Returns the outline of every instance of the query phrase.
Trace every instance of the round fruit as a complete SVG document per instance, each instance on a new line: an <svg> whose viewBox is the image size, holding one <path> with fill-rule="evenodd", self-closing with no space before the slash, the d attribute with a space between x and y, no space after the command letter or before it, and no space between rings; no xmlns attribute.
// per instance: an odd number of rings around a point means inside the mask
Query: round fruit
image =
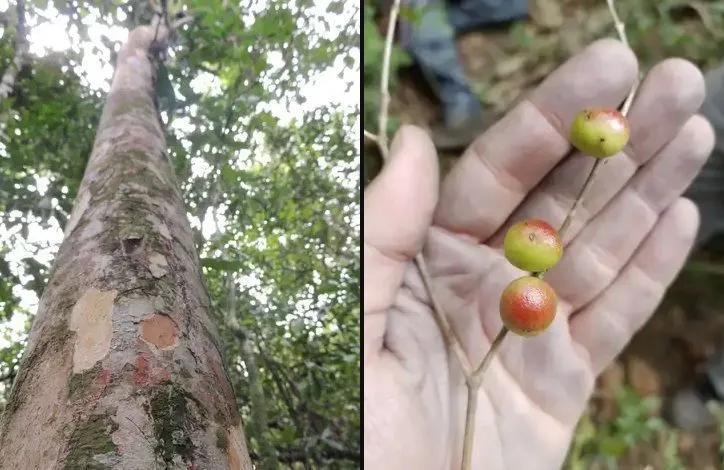
<svg viewBox="0 0 724 470"><path fill-rule="evenodd" d="M556 229L543 220L527 220L514 224L507 232L504 239L504 253L509 262L520 269L532 272L543 272L553 267L561 258L563 250L561 239Z"/></svg>
<svg viewBox="0 0 724 470"><path fill-rule="evenodd" d="M610 108L587 108L577 114L571 125L569 137L572 145L582 152L597 158L606 158L614 155L622 150L628 142L630 131L627 119L618 110Z"/></svg>
<svg viewBox="0 0 724 470"><path fill-rule="evenodd" d="M555 317L557 306L557 298L554 290L548 283L534 276L524 276L513 281L504 289L500 299L500 313L502 321L509 330L523 336L535 336L546 330L550 325Z"/></svg>

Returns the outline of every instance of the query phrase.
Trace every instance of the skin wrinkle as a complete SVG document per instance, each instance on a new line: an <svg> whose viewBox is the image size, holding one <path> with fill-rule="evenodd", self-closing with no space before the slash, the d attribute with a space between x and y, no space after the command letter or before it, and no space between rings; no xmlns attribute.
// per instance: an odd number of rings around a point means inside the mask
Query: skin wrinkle
<svg viewBox="0 0 724 470"><path fill-rule="evenodd" d="M392 355L397 358L403 368L409 373L413 375L412 382L415 389L420 390L424 382L425 368L423 367L419 358L424 355L425 348L419 335L412 333L415 331L413 319L398 306L392 308L389 315L390 320L396 322L398 330L395 331L396 337L391 337L392 327L388 330L384 337L383 348ZM412 343L403 340L410 337L413 339ZM415 351L408 351L411 349L415 349Z"/></svg>
<svg viewBox="0 0 724 470"><path fill-rule="evenodd" d="M473 161L480 163L483 167L492 177L495 182L517 199L524 197L527 192L528 183L521 181L510 173L510 170L494 163L494 159L488 158L488 152L485 146L485 142L481 140L475 143L471 146L470 151L476 157ZM549 116L541 111L532 100L527 99L519 105L515 112L519 113L523 116L526 116L526 109L529 108L537 114L542 117L544 122L548 124L549 128L545 129L536 130L536 134L541 136L542 145L548 145L553 148L562 146L568 142L561 130L552 123ZM522 156L517 159L516 163L521 163L525 160ZM529 150L533 152L534 148Z"/></svg>

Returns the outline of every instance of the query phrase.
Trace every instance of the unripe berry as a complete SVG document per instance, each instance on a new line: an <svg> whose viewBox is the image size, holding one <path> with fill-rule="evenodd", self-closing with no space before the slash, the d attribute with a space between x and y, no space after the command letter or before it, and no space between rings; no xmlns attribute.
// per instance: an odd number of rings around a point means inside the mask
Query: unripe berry
<svg viewBox="0 0 724 470"><path fill-rule="evenodd" d="M630 135L630 130L626 117L616 109L610 108L587 108L577 114L571 125L569 136L571 144L582 152L596 158L606 158L614 155L623 149L627 143Z"/></svg>
<svg viewBox="0 0 724 470"><path fill-rule="evenodd" d="M561 239L556 229L543 220L525 220L514 225L507 231L504 240L504 253L509 262L520 269L532 272L541 272L552 268L561 258L563 250Z"/></svg>
<svg viewBox="0 0 724 470"><path fill-rule="evenodd" d="M548 283L534 276L524 276L513 281L504 289L500 299L500 315L504 324L510 331L523 336L535 336L541 333L549 327L555 317L557 306L557 298L554 290Z"/></svg>

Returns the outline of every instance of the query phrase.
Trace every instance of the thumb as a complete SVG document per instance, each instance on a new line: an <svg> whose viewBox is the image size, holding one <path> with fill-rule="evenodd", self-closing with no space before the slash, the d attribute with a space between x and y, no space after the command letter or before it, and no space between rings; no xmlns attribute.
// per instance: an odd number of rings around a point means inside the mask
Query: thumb
<svg viewBox="0 0 724 470"><path fill-rule="evenodd" d="M379 176L372 181L364 193L363 209L364 231L364 299L363 303L364 321L365 358L369 350L381 350L388 311L401 284L406 266L421 250L426 239L438 198L439 184L439 174L436 150L428 135L421 129L413 126L403 126L398 130L392 143L389 159Z"/></svg>

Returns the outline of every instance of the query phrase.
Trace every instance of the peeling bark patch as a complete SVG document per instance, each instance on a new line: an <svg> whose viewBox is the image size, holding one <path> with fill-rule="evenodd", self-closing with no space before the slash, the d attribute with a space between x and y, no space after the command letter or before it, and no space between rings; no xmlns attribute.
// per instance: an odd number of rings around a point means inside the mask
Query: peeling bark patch
<svg viewBox="0 0 724 470"><path fill-rule="evenodd" d="M153 313L142 320L140 326L140 336L143 340L159 349L166 350L175 348L178 344L179 330L178 326L175 321L165 314Z"/></svg>
<svg viewBox="0 0 724 470"><path fill-rule="evenodd" d="M73 360L73 373L76 374L92 368L96 362L106 357L110 349L112 333L112 313L114 301L117 294L116 290L108 291L102 291L92 288L84 292L74 306L71 315L69 328L76 333Z"/></svg>
<svg viewBox="0 0 724 470"><path fill-rule="evenodd" d="M76 427L69 440L69 451L66 457L64 469L68 470L87 469L104 469L108 467L105 463L118 457L116 445L111 441L111 434L118 429L118 425L109 417L105 415L93 415L85 422Z"/></svg>
<svg viewBox="0 0 724 470"><path fill-rule="evenodd" d="M161 253L153 252L149 257L149 269L151 273L155 278L159 278L164 276L168 271L168 263L165 257Z"/></svg>

